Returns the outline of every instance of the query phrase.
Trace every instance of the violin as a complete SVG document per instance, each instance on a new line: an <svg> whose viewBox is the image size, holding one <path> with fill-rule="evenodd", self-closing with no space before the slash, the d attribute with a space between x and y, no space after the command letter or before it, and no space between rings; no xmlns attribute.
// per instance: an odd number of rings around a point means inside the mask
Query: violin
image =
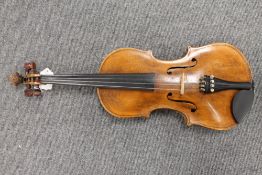
<svg viewBox="0 0 262 175"><path fill-rule="evenodd" d="M46 89L51 89L51 85L65 85L88 86L97 88L97 94L104 109L114 116L122 118L141 117L149 117L150 113L157 109L164 108L178 111L184 117L186 125L199 125L210 129L219 130L227 130L235 127L251 108L254 97L254 84L250 67L244 55L235 47L229 44L223 43L216 43L197 48L189 47L186 54L183 58L171 61L167 61L156 59L153 55L151 51L144 51L132 48L121 48L114 51L107 55L102 63L98 73L92 74L53 74L51 70L47 69L41 72L37 72L35 62L24 63L25 74L23 76L16 72L9 77L12 84L16 86L22 83L26 86L25 92L25 96L40 96L42 91Z"/></svg>

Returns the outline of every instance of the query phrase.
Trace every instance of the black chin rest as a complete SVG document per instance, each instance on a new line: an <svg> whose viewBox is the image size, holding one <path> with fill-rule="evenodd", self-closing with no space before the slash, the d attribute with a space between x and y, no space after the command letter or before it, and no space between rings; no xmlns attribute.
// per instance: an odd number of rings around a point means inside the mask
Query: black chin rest
<svg viewBox="0 0 262 175"><path fill-rule="evenodd" d="M254 97L254 90L252 89L250 90L242 90L240 91L234 96L231 107L232 107L232 112L235 119L238 123L239 123L246 113L251 109Z"/></svg>

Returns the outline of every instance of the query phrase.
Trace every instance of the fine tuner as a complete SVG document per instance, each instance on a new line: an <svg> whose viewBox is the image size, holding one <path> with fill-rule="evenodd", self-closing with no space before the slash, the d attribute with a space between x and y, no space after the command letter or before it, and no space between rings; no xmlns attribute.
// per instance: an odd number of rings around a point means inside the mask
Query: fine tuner
<svg viewBox="0 0 262 175"><path fill-rule="evenodd" d="M217 130L227 130L235 126L251 108L254 96L254 88L251 71L248 63L245 57L238 49L231 45L224 43L217 43L197 48L193 48L189 47L187 53L183 58L172 61L165 61L157 59L153 56L151 51L146 51L130 48L123 48L115 50L106 56L100 67L99 73L93 74L54 74L49 68L38 73L35 62L24 63L25 74L22 75L16 72L9 77L10 82L14 85L24 84L26 87L25 91L25 96L40 96L43 90L50 90L53 85L66 85L87 86L96 87L99 98L102 105L108 112L114 116L123 118L138 117L148 117L151 112L156 109L165 108L175 110L182 113L188 126L193 124Z"/></svg>

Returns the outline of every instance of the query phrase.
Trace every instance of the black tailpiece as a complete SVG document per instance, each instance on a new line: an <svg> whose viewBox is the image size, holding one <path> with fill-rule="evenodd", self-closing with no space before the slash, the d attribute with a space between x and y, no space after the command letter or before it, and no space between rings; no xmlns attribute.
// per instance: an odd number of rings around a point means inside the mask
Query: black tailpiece
<svg viewBox="0 0 262 175"><path fill-rule="evenodd" d="M204 77L200 78L199 85L200 91L206 93L212 93L224 90L234 89L239 90L248 90L253 89L253 82L233 82L224 80L217 78L212 75L208 76L209 75L204 75Z"/></svg>

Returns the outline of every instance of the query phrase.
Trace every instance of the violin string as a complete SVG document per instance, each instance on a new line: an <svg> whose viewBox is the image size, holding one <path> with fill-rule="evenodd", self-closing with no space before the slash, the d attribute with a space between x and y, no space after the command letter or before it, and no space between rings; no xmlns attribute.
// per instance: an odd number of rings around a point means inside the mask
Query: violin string
<svg viewBox="0 0 262 175"><path fill-rule="evenodd" d="M102 76L106 77L110 76L114 77L129 76L142 76L147 75L147 76L151 75L153 76L156 74L152 73L127 73L111 74L105 74L101 73L103 74L63 74L47 75L41 75L41 77L89 77L87 76L92 77L96 77L94 76L100 77L104 77Z"/></svg>
<svg viewBox="0 0 262 175"><path fill-rule="evenodd" d="M73 81L75 82L69 81L42 81L42 84L49 84L72 85L88 86L99 87L123 87L133 89L131 88L144 89L152 89L175 90L180 90L180 87L176 89L172 88L169 89L161 87L159 88L150 88L142 85L150 85L154 86L155 84L153 83L143 83L145 84L140 83L136 83L132 82L132 85L128 85L131 83L129 82L96 82L94 83L99 83L101 84L96 84L89 82ZM181 85L179 84L167 84L160 83L156 85L162 86L167 85ZM117 85L118 84L127 84L125 85ZM115 83L116 85L114 85ZM136 85L138 86L135 86ZM198 86L197 87L198 89Z"/></svg>
<svg viewBox="0 0 262 175"><path fill-rule="evenodd" d="M101 85L88 84L84 83L86 84L77 83L63 82L45 82L42 84L48 84L65 85L72 85L85 86L96 87L113 88L119 88L134 89L151 90L170 90L175 91L173 90L180 91L180 89L172 89L174 88L169 89L163 88L157 88L155 87L151 88L149 87L129 86L118 85L114 86L110 85L105 85L99 84Z"/></svg>
<svg viewBox="0 0 262 175"><path fill-rule="evenodd" d="M120 77L107 77L107 76L105 77L98 75L98 77L71 77L67 77L64 75L56 77L55 75L49 76L41 76L41 79L60 80L64 80L62 79L69 80L95 80L93 79L102 80L109 80L113 79L118 80L125 79L129 79L139 81L143 81L147 79L148 78L155 79L154 76L150 77L144 77L143 79L143 75L146 75L144 74L143 73L142 78L140 77L131 77L133 76L129 77L128 76L126 77L121 76L123 77L118 76ZM117 76L119 75L114 75Z"/></svg>
<svg viewBox="0 0 262 175"><path fill-rule="evenodd" d="M78 82L83 83L112 83L110 84L118 83L135 84L152 85L156 84L154 82L150 83L146 82L136 82L120 81L103 81L97 80L99 81L93 80L75 80L67 79L69 80L62 79L64 80L58 79L54 79L50 80L46 79L42 79L40 80L44 83L46 83L46 81L51 82L66 82L71 83L69 82L76 83ZM180 85L180 83L156 83L159 85Z"/></svg>
<svg viewBox="0 0 262 175"><path fill-rule="evenodd" d="M162 79L158 79L156 78L155 74L151 73L131 74L133 73L129 74L73 74L43 75L41 76L41 80L44 81L60 81L67 82L65 81L71 82L69 81L76 82L84 82L97 83L102 82L107 83L105 82L112 83L121 83L136 84L140 84L149 85L155 83L156 81L158 85L167 85L165 86L172 85L180 85L180 82L164 82L158 81ZM189 84L198 84L198 82L192 82ZM109 81L113 79L115 81ZM144 76L146 77L142 78L140 78ZM81 76L82 77L77 77L77 76ZM91 77L86 77L86 76L90 76ZM130 81L126 80L130 79ZM72 77L67 77L70 76ZM113 76L115 77L110 77ZM127 77L122 77L125 76Z"/></svg>
<svg viewBox="0 0 262 175"><path fill-rule="evenodd" d="M161 86L176 85L180 85L180 82L174 83L167 83L169 82L164 83L158 82L154 77L154 76L151 77L154 82L134 82L135 81L146 81L146 79L145 78L141 79L140 77L130 77L130 75L133 75L138 76L139 74L125 74L123 74L127 76L127 78L123 78L122 74L112 74L116 77L110 77L112 75L106 74L76 74L72 75L60 74L62 75L42 76L41 77L41 82L44 84L54 84L75 85L90 86L94 86L99 87L97 86L103 87L107 86L108 87L121 87L130 88L151 89L162 89L160 88L149 88L143 85L150 85L154 86L157 81L157 85ZM133 83L129 81L123 81L128 78L133 79ZM104 75L109 76L109 77L101 77L101 75L104 76ZM151 75L149 74L141 74L139 75L147 75ZM73 77L65 77L67 76L75 76ZM87 76L94 76L92 77L85 77ZM114 79L113 80L115 81L108 81L110 80ZM165 88L161 88L165 90L167 89ZM81 77L76 77L80 75ZM118 84L123 84L121 85L117 85ZM99 84L94 84L97 83ZM138 86L133 86L136 85Z"/></svg>

